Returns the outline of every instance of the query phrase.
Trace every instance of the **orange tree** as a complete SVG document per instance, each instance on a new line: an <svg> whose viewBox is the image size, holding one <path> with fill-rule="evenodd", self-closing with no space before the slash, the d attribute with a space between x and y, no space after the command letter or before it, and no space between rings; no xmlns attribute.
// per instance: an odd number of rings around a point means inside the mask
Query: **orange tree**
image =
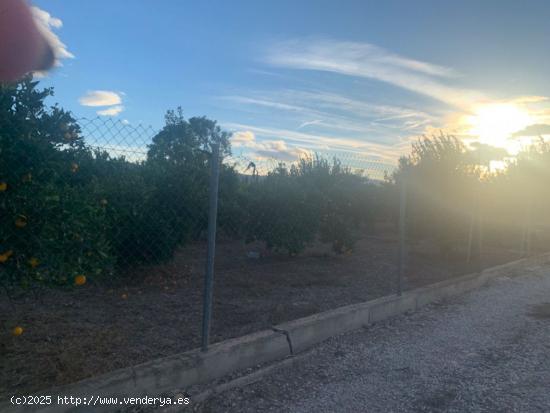
<svg viewBox="0 0 550 413"><path fill-rule="evenodd" d="M331 161L316 156L303 158L289 167L281 163L263 179L252 182L247 188L247 196L243 205L246 214L244 227L247 231L247 241L263 240L269 248L285 251L292 255L302 252L308 245L317 239L330 244L336 253L351 251L359 235L359 230L369 224L375 211L372 195L376 187L367 179L342 166L338 158Z"/></svg>
<svg viewBox="0 0 550 413"><path fill-rule="evenodd" d="M207 225L208 195L211 153L213 144L219 145L221 157L230 154L230 133L222 130L216 122L205 117L184 118L182 108L167 111L165 118L165 125L161 131L153 137L152 142L148 147L147 158L142 167L145 186L152 189L143 203L148 220L155 226L142 225L142 228L149 228L143 239L138 236L133 237L134 241L125 244L130 251L145 251L147 254L140 253L148 262L169 259L177 247L203 236ZM235 186L236 175L232 168L222 165L221 172L220 198L219 209L221 217L220 225L224 225L229 209L235 209L232 202L233 194L228 194ZM127 235L135 229L128 228Z"/></svg>
<svg viewBox="0 0 550 413"><path fill-rule="evenodd" d="M94 276L110 272L111 260L108 243L103 233L105 208L95 194L97 183L92 176L87 176L81 165L88 163L92 156L85 147L78 125L69 113L56 106L46 108L44 100L53 94L52 89L37 90L37 83L28 77L16 84L0 84L0 281L6 289L17 285L25 287L40 284L70 284L77 275Z"/></svg>
<svg viewBox="0 0 550 413"><path fill-rule="evenodd" d="M244 207L247 213L244 225L246 229L246 242L263 241L268 248L278 251L286 251L290 256L299 253L305 249L308 244L314 241L319 225L319 204L314 202L310 192L303 190L293 168L289 169L285 164L281 164L275 168L261 181L251 183L247 189Z"/></svg>
<svg viewBox="0 0 550 413"><path fill-rule="evenodd" d="M461 245L465 245L471 218L481 178L479 166L472 153L461 140L451 135L440 134L435 136L424 137L413 143L410 155L401 158L397 169L393 174L393 180L398 186L406 182L408 189L407 214L409 235L415 238L429 238L435 241L443 255L449 255Z"/></svg>

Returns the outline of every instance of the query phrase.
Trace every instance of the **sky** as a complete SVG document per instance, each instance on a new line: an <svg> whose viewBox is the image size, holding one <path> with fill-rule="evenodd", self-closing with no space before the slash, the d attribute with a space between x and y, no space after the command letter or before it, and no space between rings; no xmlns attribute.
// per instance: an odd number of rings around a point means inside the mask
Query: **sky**
<svg viewBox="0 0 550 413"><path fill-rule="evenodd" d="M290 160L310 151L325 151L362 157L386 163L395 163L399 155L409 152L412 140L441 131L455 134L471 146L477 143L499 147L512 156L538 136L550 137L550 83L547 78L550 67L549 1L306 1L225 1L133 0L105 1L33 0L35 15L57 48L58 66L42 78L42 85L56 88L52 100L80 117L99 117L127 124L163 127L165 110L181 106L186 117L204 115L219 122L224 129L233 132L232 151L256 159L271 158Z"/></svg>

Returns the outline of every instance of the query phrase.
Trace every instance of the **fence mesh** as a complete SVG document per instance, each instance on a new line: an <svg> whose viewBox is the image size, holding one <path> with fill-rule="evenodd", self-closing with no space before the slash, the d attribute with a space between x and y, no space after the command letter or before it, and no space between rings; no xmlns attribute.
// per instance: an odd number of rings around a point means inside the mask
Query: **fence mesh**
<svg viewBox="0 0 550 413"><path fill-rule="evenodd" d="M152 138L159 132L151 126L145 126L140 124L134 125L124 121L108 118L106 119L97 117L95 118L79 118L78 123L85 141L91 148L107 152L111 157L116 158L122 157L130 162L137 162L144 161L147 156L147 146L152 143Z"/></svg>
<svg viewBox="0 0 550 413"><path fill-rule="evenodd" d="M35 370L24 374L25 391L82 378L85 371L92 375L196 347L200 342L207 235L211 156L209 143L190 133L184 143L169 125L162 130L106 118L80 119L74 123L61 121L59 137L50 131L29 129L29 139L2 138L1 162L12 167L0 170L0 272L2 284L11 295L46 286L38 307L29 300L1 301L4 325L24 325L32 341L5 344L9 377L21 376L21 362L33 363ZM220 170L211 342L271 327L286 321L439 281L549 248L548 196L542 187L524 182L548 182L546 169L510 171L508 175L490 174L474 168L442 168L438 159L419 165L382 163L374 158L350 153L312 152L299 158L265 158L250 152L224 155ZM36 342L42 342L50 360L45 364L33 349ZM2 387L11 392L20 390L16 382L7 380ZM57 363L62 378L51 376L51 363ZM217 139L222 135L214 129L208 129Z"/></svg>
<svg viewBox="0 0 550 413"><path fill-rule="evenodd" d="M150 127L128 124L118 120L97 118L82 118L78 121L85 144L94 152L94 158L100 169L99 173L108 186L102 199L109 211L116 215L117 231L111 236L120 264L126 265L161 262L171 256L177 246L204 240L207 218L208 167L206 157L199 168L189 168L184 165L174 166L148 158L148 149L159 132ZM263 237L251 230L256 224L257 231L272 232L274 236L267 240L268 247L294 254L316 239L318 228L312 228L303 241L298 239L299 232L306 229L297 226L306 222L299 216L301 210L315 219L306 205L292 205L292 185L291 180L301 181L305 185L315 185L314 181L307 183L307 174L339 174L360 177L360 181L349 185L365 185L364 202L369 196L371 205L364 204L364 211L353 211L357 220L363 220L362 225L372 225L374 209L380 211L384 208L375 194L366 194L382 186L395 167L352 153L325 152L305 153L300 159L258 157L251 154L228 155L224 159L220 180L219 235L222 239L229 239L250 243ZM279 229L295 236L284 240L284 234L275 234L277 223L269 224L263 221L274 218L262 210L267 202L280 203L281 221L287 221L292 225ZM276 176L288 178L289 184L278 189L291 192L278 194L261 192L267 182L274 182ZM334 203L337 199L330 199L317 187L317 201ZM251 199L250 193L258 197L272 195L274 199ZM252 257L261 253L252 250L246 253ZM136 204L144 207L142 211L136 211ZM354 202L357 210L359 199L349 200ZM335 249L343 249L344 245L337 245ZM331 241L342 244L344 240ZM324 234L326 238L336 234ZM314 201L304 198L302 202ZM293 225L291 219L298 219Z"/></svg>
<svg viewBox="0 0 550 413"><path fill-rule="evenodd" d="M9 194L18 190L10 215L15 215L15 227L7 227L3 242L7 262L15 247L18 253L15 267L9 269L8 284L20 277L21 261L34 262L26 268L25 284L69 284L79 275L109 280L127 269L169 261L181 246L203 241L207 225L208 179L208 153L193 154L186 162L150 156L150 146L162 146L161 140L153 141L160 131L146 126L129 124L119 120L99 118L79 118L76 123L64 123L60 128L64 133L60 145L48 141L53 150L35 149L35 157L24 163L18 172L6 176L10 186ZM249 157L241 155L225 157L220 179L219 235L222 239L267 243L269 248L295 255L317 239L322 231L315 221L321 221L320 210L313 215L308 202L325 202L328 215L336 212L337 193L331 198L315 185L322 183L324 172L332 180L326 190L336 191L336 180L342 178L342 183L366 190L360 196L377 198L366 189L381 186L392 167L350 154L312 153L301 160ZM348 199L356 210L342 204L363 225L372 225L369 208L377 203L377 199L370 199L371 205L363 211L357 210L359 199ZM329 229L327 220L322 236L339 238L331 241L336 250L345 251L348 234L334 234L335 228ZM37 217L50 209L52 214L71 214L69 223L54 219L38 221ZM315 190L299 199L293 196L301 191L299 184ZM268 201L275 205L278 222L270 219ZM265 190L266 182L275 184L282 193ZM61 231L64 241L58 249L47 243L57 243ZM13 146L12 151L16 156L24 153L23 147ZM35 193L32 188L50 186L45 193ZM89 212L84 216L78 216L77 209ZM66 250L67 254L57 254L58 250ZM256 256L258 251L249 251L251 256ZM100 234L92 238L92 232ZM45 268L41 274L38 267ZM342 221L340 225L351 225Z"/></svg>
<svg viewBox="0 0 550 413"><path fill-rule="evenodd" d="M319 254L351 254L369 240L394 243L384 265L387 274L392 274L400 267L405 275L418 272L415 266L426 256L433 261L454 262L452 272L466 272L487 265L492 255L507 254L521 255L546 248L548 223L545 212L549 201L531 185L525 185L525 193L518 197L507 189L505 180L497 176L482 178L483 171L458 176L441 174L429 167L408 170L351 152L302 152L301 158L270 158L249 153L225 154L220 174L218 233L219 242L239 245L240 250L226 261L243 261L240 265L268 265L273 268L290 264L281 257L285 254L297 262L316 248ZM18 262L7 278L7 285L18 278L23 261L27 261L26 282L42 281L48 277L47 270L40 275L37 266L54 266L56 273L67 273L53 281L69 283L78 274L109 275L112 279L125 270L142 271L142 266L172 263L184 247L206 242L210 154L207 147L190 148L173 136L169 139L159 130L114 119L99 118L79 118L75 124L64 124L63 142L52 150L35 148L34 158L22 152L19 170L5 173L10 190L19 190L20 206L16 203L6 208L15 224L4 230L2 260ZM45 220L39 221L35 216L60 213L77 215L71 208L81 208L90 202L94 205L89 213L49 228ZM71 252L71 259L62 254L55 264L55 249L51 244L64 225L71 228L63 233L63 249ZM511 177L518 182L533 182L537 170ZM36 183L43 185L55 183L58 190L34 191ZM408 254L398 253L398 237L405 237ZM13 248L23 252L17 260L11 259ZM224 272L223 246L218 271ZM406 185L406 197L400 197L401 188ZM102 235L91 237L91 227ZM344 277L354 271L336 271ZM14 146L9 149L14 153L24 148ZM78 254L93 257L89 260L82 260ZM94 269L93 260L104 261ZM399 211L404 200L407 211ZM46 250L41 257L33 251ZM81 143L72 145L78 135ZM375 248L365 248L368 255Z"/></svg>

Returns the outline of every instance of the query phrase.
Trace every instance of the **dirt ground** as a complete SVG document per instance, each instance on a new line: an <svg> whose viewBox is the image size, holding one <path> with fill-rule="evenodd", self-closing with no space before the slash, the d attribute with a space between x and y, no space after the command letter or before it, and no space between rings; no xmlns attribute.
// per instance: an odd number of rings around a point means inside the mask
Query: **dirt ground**
<svg viewBox="0 0 550 413"><path fill-rule="evenodd" d="M543 259L513 266L502 270L483 287L463 295L424 307L413 313L403 314L368 327L334 337L293 358L292 364L274 363L272 371L262 375L261 379L247 386L238 386L212 397L201 403L197 393L190 395L192 411L204 413L222 412L226 413L285 412L299 413L392 412L444 412L449 413L478 412L550 412L550 404L548 359L550 336L550 254Z"/></svg>
<svg viewBox="0 0 550 413"><path fill-rule="evenodd" d="M0 298L0 372L0 400L12 394L23 394L73 382L88 377L195 348L200 344L205 247L202 243L183 248L169 264L134 271L123 285L109 286L96 284L92 280L81 287L64 291L45 291L12 301L3 294ZM266 328L276 324L340 306L364 301L394 292L397 284L397 241L394 236L387 235L362 239L351 254L338 256L331 253L329 247L317 246L296 257L272 254L239 242L219 242L217 246L213 317L211 341L215 342ZM518 254L510 251L486 249L480 263L466 265L464 253L443 257L436 254L432 245L425 243L410 247L404 288L413 288L516 259ZM12 328L18 325L24 328L23 335L16 337L11 335ZM261 258L249 258L247 252L252 250L261 252Z"/></svg>

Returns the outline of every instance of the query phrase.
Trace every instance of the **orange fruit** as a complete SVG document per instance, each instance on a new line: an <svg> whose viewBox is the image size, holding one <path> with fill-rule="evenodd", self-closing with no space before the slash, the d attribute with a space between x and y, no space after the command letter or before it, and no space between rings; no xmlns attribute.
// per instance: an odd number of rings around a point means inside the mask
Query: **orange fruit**
<svg viewBox="0 0 550 413"><path fill-rule="evenodd" d="M13 256L13 251L11 250L9 250L0 255L0 263L4 263L5 262L9 259L12 254Z"/></svg>
<svg viewBox="0 0 550 413"><path fill-rule="evenodd" d="M129 296L125 293L124 292L121 296L122 299L126 300L128 297Z"/></svg>
<svg viewBox="0 0 550 413"><path fill-rule="evenodd" d="M86 283L86 276L84 275L77 275L74 279L74 281L75 285L80 286Z"/></svg>
<svg viewBox="0 0 550 413"><path fill-rule="evenodd" d="M35 257L31 257L28 262L31 267L32 268L36 268L40 263L40 261Z"/></svg>
<svg viewBox="0 0 550 413"><path fill-rule="evenodd" d="M74 174L75 173L78 171L79 167L80 166L76 163L74 161L71 165L71 170Z"/></svg>
<svg viewBox="0 0 550 413"><path fill-rule="evenodd" d="M21 215L15 220L15 223L16 227L21 228L23 228L27 225L27 221L25 216Z"/></svg>
<svg viewBox="0 0 550 413"><path fill-rule="evenodd" d="M20 336L23 332L23 328L19 326L15 326L17 327L13 328L12 333L13 336Z"/></svg>
<svg viewBox="0 0 550 413"><path fill-rule="evenodd" d="M0 192L2 192L6 191L8 186L6 182L0 182Z"/></svg>

